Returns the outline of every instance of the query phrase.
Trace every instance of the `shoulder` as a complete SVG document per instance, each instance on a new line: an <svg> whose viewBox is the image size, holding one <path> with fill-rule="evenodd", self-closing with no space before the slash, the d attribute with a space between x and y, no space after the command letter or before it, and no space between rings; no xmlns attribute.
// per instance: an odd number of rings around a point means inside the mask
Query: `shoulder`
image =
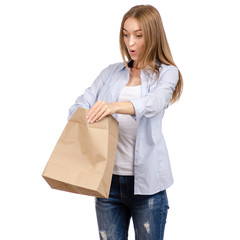
<svg viewBox="0 0 240 240"><path fill-rule="evenodd" d="M160 71L160 72L171 71L178 71L178 68L172 65L161 64Z"/></svg>
<svg viewBox="0 0 240 240"><path fill-rule="evenodd" d="M125 68L125 66L124 62L117 62L119 63L115 63L111 64L104 69L103 71L105 71L111 73L120 71Z"/></svg>
<svg viewBox="0 0 240 240"><path fill-rule="evenodd" d="M159 77L158 78L159 82L172 82L177 83L179 79L179 73L178 68L172 65L161 64Z"/></svg>
<svg viewBox="0 0 240 240"><path fill-rule="evenodd" d="M166 75L175 75L178 79L179 72L178 68L172 65L161 64L160 71L160 73L159 78L160 78Z"/></svg>
<svg viewBox="0 0 240 240"><path fill-rule="evenodd" d="M108 78L117 72L121 70L125 67L123 62L119 62L121 63L116 63L108 65L108 66L103 69L102 70L100 73L99 77L103 79L107 79Z"/></svg>

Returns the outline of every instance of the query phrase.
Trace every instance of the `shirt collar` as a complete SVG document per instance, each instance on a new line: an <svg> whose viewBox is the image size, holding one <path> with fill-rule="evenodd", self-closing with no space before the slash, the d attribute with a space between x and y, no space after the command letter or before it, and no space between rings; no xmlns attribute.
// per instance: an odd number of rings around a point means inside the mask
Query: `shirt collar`
<svg viewBox="0 0 240 240"><path fill-rule="evenodd" d="M120 66L118 71L123 71L121 70L126 69L125 63L123 61L122 64ZM127 62L128 68L131 68L133 64L133 60L131 59Z"/></svg>

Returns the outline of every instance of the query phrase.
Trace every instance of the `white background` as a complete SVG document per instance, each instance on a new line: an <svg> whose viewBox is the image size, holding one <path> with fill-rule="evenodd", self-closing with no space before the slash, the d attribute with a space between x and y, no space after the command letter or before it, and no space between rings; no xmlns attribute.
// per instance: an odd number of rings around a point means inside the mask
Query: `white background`
<svg viewBox="0 0 240 240"><path fill-rule="evenodd" d="M47 161L67 121L69 107L73 104L75 100L93 81L103 68L112 63L122 61L119 50L118 40L120 24L123 14L131 7L137 4L153 4L160 12L174 59L183 76L184 82L184 91L180 101L167 109L164 119L163 129L169 151L175 182L168 190L170 208L165 233L165 240L183 239L188 240L227 240L239 240L240 204L239 188L240 180L238 163L240 159L239 148L240 121L239 112L239 60L240 48L239 25L240 19L237 1L207 0L198 1L186 0L170 0L152 1L126 0L116 1L104 0L100 1L26 0L19 1L3 0L0 4L0 110L1 114L0 135L0 159L1 163L0 184L0 218L1 222L0 239L50 240L59 239L98 239L98 234L94 204L94 198L54 190L50 188L41 175ZM135 239L131 224L129 240Z"/></svg>

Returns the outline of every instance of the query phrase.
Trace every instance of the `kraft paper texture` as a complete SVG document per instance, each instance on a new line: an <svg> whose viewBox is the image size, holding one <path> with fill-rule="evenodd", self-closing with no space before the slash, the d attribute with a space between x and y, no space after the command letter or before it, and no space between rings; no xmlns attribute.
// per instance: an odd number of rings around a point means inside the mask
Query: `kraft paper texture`
<svg viewBox="0 0 240 240"><path fill-rule="evenodd" d="M87 120L86 117L88 110L83 108L78 108L68 122L63 131L47 163L42 175L43 177L52 188L69 192L93 196L105 198L108 198L112 176L118 140L118 122L111 116L107 116L99 122L90 124Z"/></svg>

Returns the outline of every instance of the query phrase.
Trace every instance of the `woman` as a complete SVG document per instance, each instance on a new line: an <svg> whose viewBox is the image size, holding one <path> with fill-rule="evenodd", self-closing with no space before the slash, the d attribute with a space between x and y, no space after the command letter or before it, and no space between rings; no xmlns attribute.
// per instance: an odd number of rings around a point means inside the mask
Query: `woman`
<svg viewBox="0 0 240 240"><path fill-rule="evenodd" d="M119 123L119 138L109 199L96 198L96 210L100 239L107 240L127 239L130 219L132 216L136 239L143 240L163 239L165 225L169 206L167 197L166 190L173 182L172 174L167 150L162 131L162 119L166 108L180 98L183 84L182 77L173 60L159 13L152 5L140 5L130 9L123 17L120 32L120 45L122 57L124 62L111 65L104 69L90 87L77 100L70 110L69 118L78 107L90 109L86 117L90 123L99 121L109 114L115 117Z"/></svg>

